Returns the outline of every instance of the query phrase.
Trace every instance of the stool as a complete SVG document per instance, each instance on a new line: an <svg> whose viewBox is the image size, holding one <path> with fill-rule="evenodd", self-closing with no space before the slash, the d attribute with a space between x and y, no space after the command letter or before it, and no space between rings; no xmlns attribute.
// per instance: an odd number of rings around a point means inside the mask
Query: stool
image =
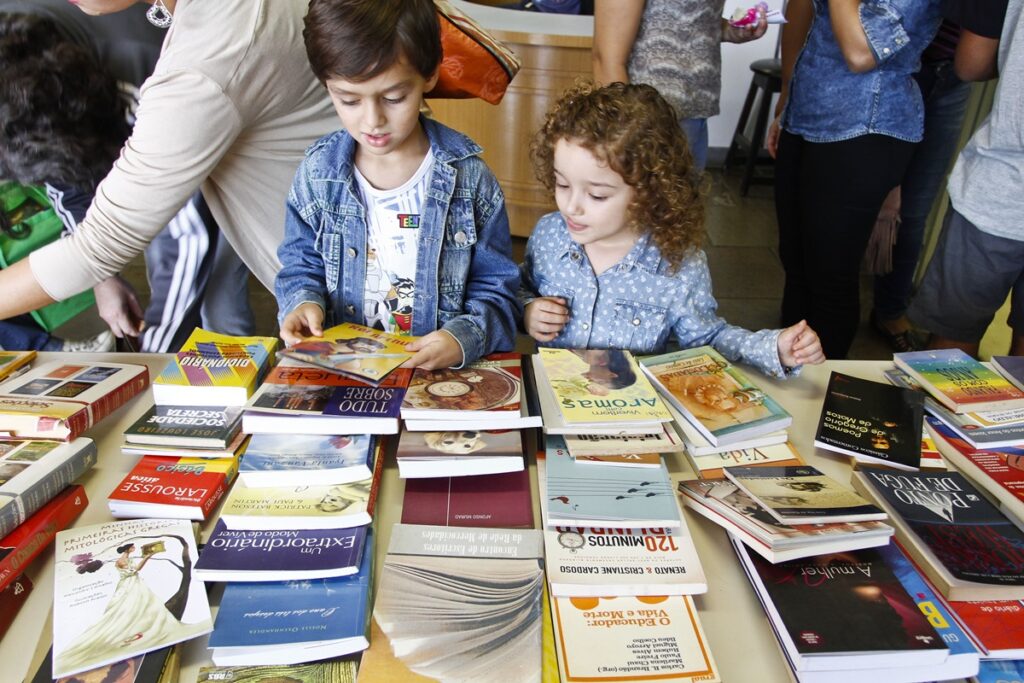
<svg viewBox="0 0 1024 683"><path fill-rule="evenodd" d="M760 158L769 121L769 113L773 94L781 91L781 63L779 59L761 59L751 63L750 68L753 73L751 84L724 163L725 170L733 162L738 154L746 154L745 168L741 185L741 195L746 197L751 182L759 182L763 180L754 178L754 169ZM749 120L759 89L762 93L756 115L757 117L750 139L745 135ZM774 180L765 178L762 182L771 182ZM773 163L769 156L766 163Z"/></svg>

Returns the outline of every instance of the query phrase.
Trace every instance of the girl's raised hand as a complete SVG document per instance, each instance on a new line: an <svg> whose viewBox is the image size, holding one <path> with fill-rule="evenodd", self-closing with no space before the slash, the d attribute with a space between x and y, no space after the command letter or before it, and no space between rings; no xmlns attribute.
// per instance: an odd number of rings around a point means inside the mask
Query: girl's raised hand
<svg viewBox="0 0 1024 683"><path fill-rule="evenodd" d="M524 312L524 325L527 333L536 340L540 342L548 342L558 336L569 320L569 310L564 299L557 297L539 297L526 305Z"/></svg>
<svg viewBox="0 0 1024 683"><path fill-rule="evenodd" d="M780 361L784 367L794 367L806 364L819 364L825 361L825 357L817 334L804 319L796 324L781 331L778 338L778 350Z"/></svg>

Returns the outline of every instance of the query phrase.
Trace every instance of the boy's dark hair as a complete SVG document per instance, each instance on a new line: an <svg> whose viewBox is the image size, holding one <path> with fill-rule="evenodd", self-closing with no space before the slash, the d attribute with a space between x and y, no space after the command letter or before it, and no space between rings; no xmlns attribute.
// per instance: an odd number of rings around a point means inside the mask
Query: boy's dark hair
<svg viewBox="0 0 1024 683"><path fill-rule="evenodd" d="M403 58L425 78L430 78L441 64L442 54L439 23L433 0L311 0L305 20L304 39L309 61L314 73L321 82L337 77L353 82L362 82L377 76Z"/></svg>
<svg viewBox="0 0 1024 683"><path fill-rule="evenodd" d="M109 171L129 133L124 102L119 93L115 79L106 72L92 51L66 38L53 21L37 16L0 12L0 90L0 177L26 184L59 183L91 191Z"/></svg>

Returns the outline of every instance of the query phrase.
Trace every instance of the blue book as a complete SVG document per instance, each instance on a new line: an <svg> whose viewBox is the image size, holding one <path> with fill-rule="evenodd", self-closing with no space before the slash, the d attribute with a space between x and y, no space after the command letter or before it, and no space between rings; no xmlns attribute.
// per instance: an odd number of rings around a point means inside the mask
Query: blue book
<svg viewBox="0 0 1024 683"><path fill-rule="evenodd" d="M663 461L655 468L600 466L577 462L566 449L564 439L558 436L548 435L546 443L546 455L543 459L545 491L543 503L547 511L547 526L575 526L605 528L680 528L680 513L668 473Z"/></svg>
<svg viewBox="0 0 1024 683"><path fill-rule="evenodd" d="M253 435L239 466L239 475L247 487L254 488L262 487L340 484L363 480L372 476L372 452L374 441L369 435L344 436L262 433Z"/></svg>
<svg viewBox="0 0 1024 683"><path fill-rule="evenodd" d="M288 665L336 657L362 651L368 647L369 596L372 588L373 541L369 534L359 571L353 576L297 581L246 583L227 583L209 642L214 663L219 666L246 665Z"/></svg>
<svg viewBox="0 0 1024 683"><path fill-rule="evenodd" d="M205 581L240 582L258 582L330 578L354 574L359 570L367 535L367 527L335 529L289 530L230 530L219 519L212 533L202 550L195 566L195 576Z"/></svg>
<svg viewBox="0 0 1024 683"><path fill-rule="evenodd" d="M981 663L978 675L970 680L973 683L1024 683L1024 660L986 660Z"/></svg>

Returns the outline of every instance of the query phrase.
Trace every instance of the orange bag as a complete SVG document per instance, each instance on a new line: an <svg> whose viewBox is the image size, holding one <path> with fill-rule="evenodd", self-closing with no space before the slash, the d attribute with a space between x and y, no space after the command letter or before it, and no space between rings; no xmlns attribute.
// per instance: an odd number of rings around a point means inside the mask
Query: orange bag
<svg viewBox="0 0 1024 683"><path fill-rule="evenodd" d="M468 98L477 97L491 104L498 104L521 65L516 55L503 44L485 31L481 27L446 0L435 0L441 31L443 54L437 85L425 96L433 98Z"/></svg>

